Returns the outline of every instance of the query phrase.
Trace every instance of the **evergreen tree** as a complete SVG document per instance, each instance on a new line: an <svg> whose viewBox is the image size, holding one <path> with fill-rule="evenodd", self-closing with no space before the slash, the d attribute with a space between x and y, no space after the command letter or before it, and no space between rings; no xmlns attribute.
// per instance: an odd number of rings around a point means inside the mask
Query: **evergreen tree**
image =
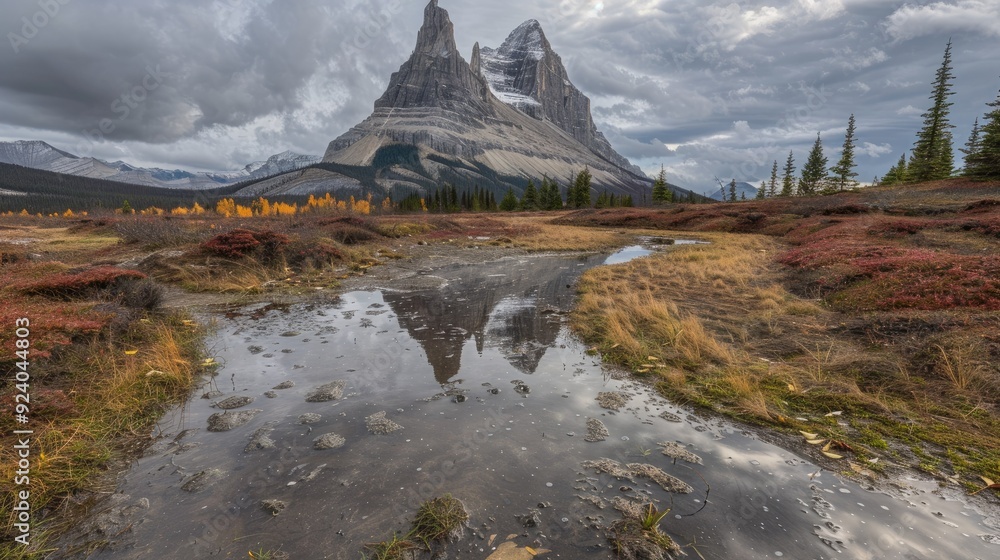
<svg viewBox="0 0 1000 560"><path fill-rule="evenodd" d="M856 127L854 114L851 114L849 120L840 160L835 166L829 169L833 176L834 186L841 191L858 186L856 179L858 173L854 170L856 163L854 158L855 144L855 135Z"/></svg>
<svg viewBox="0 0 1000 560"><path fill-rule="evenodd" d="M665 170L661 164L661 170L656 180L655 180L652 192L652 198L653 204L659 204L672 202L673 198L673 194L667 183Z"/></svg>
<svg viewBox="0 0 1000 560"><path fill-rule="evenodd" d="M573 206L577 208L589 208L591 205L591 190L592 176L587 167L576 176L573 187Z"/></svg>
<svg viewBox="0 0 1000 560"><path fill-rule="evenodd" d="M756 194L755 199L758 200L764 200L766 196L767 184L766 180L762 182Z"/></svg>
<svg viewBox="0 0 1000 560"><path fill-rule="evenodd" d="M521 202L522 209L528 211L533 211L538 210L539 204L538 191L537 191L533 181L529 180L527 187L525 189Z"/></svg>
<svg viewBox="0 0 1000 560"><path fill-rule="evenodd" d="M134 211L131 205L126 198L121 205L121 210L122 214L128 215L133 214Z"/></svg>
<svg viewBox="0 0 1000 560"><path fill-rule="evenodd" d="M737 183L734 177L729 185L729 202L737 202Z"/></svg>
<svg viewBox="0 0 1000 560"><path fill-rule="evenodd" d="M518 200L513 190L509 188L503 199L501 201L499 206L499 210L508 212L517 210L518 204Z"/></svg>
<svg viewBox="0 0 1000 560"><path fill-rule="evenodd" d="M951 91L953 77L951 62L951 40L948 41L942 64L936 74L932 96L933 104L931 109L922 115L924 123L916 141L908 167L908 181L913 182L922 182L942 179L950 177L954 168L954 158L951 133L952 126L948 120L951 104L947 99L955 92Z"/></svg>
<svg viewBox="0 0 1000 560"><path fill-rule="evenodd" d="M778 193L777 189L778 181L778 174L779 168L778 161L774 160L771 173L770 180L768 184L766 196L771 198L776 197Z"/></svg>
<svg viewBox="0 0 1000 560"><path fill-rule="evenodd" d="M815 143L808 156L806 163L803 167L798 189L801 196L810 196L816 194L821 187L827 175L826 167L828 161L824 154L820 135L818 134Z"/></svg>
<svg viewBox="0 0 1000 560"><path fill-rule="evenodd" d="M794 177L796 170L794 163L793 151L790 151L785 165L783 170L782 189L779 196L786 197L794 196Z"/></svg>
<svg viewBox="0 0 1000 560"><path fill-rule="evenodd" d="M906 154L904 153L899 160L884 176L881 181L881 185L892 186L906 182L907 172L907 165Z"/></svg>
<svg viewBox="0 0 1000 560"><path fill-rule="evenodd" d="M967 174L978 179L1000 179L1000 93L997 99L987 104L992 110L986 114L980 131L981 137L978 150L975 154L967 157Z"/></svg>
<svg viewBox="0 0 1000 560"><path fill-rule="evenodd" d="M969 175L969 163L970 159L974 159L981 149L981 131L977 117L975 120L970 136L964 147L960 151L965 154L965 165L963 169L963 175Z"/></svg>

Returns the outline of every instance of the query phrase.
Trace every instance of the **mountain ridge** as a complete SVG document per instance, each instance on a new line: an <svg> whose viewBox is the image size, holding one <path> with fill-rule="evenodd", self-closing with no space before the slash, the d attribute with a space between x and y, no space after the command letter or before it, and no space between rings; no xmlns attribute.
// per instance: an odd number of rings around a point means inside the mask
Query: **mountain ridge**
<svg viewBox="0 0 1000 560"><path fill-rule="evenodd" d="M388 193L402 188L421 191L420 185L398 177L400 170L416 172L432 180L455 176L466 182L495 190L521 189L528 180L548 176L564 182L585 167L590 168L595 189L640 196L649 189L653 181L616 152L592 122L589 99L572 85L558 55L551 49L537 20L529 20L508 37L530 40L536 48L516 51L522 59L532 58L536 64L522 64L535 79L518 82L506 90L492 85L486 74L497 74L494 51L474 46L470 64L458 51L454 38L454 27L446 10L433 0L426 5L423 22L412 54L392 75L384 94L375 102L372 115L329 143L323 162L354 166L370 166L381 149L396 145L417 147L417 157L408 165L401 165L380 177L379 183ZM523 110L498 98L494 90L509 97L516 88ZM483 165L505 180L496 181L477 170ZM567 109L561 111L554 107L563 96L571 99ZM526 105L540 105L537 111L528 110ZM508 42L507 55L515 51Z"/></svg>
<svg viewBox="0 0 1000 560"><path fill-rule="evenodd" d="M303 155L288 151L273 155L264 161L249 164L240 170L232 172L192 172L179 169L143 168L121 161L109 162L95 158L78 156L39 140L19 140L11 142L0 142L0 162L46 171L97 179L107 180L129 184L177 189L210 189L250 180L261 179L313 165L322 159L318 156Z"/></svg>

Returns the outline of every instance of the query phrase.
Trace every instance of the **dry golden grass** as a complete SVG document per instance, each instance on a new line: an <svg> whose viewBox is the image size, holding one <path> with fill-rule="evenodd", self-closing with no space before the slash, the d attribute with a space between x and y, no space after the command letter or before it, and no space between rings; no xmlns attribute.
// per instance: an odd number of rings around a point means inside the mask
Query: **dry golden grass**
<svg viewBox="0 0 1000 560"><path fill-rule="evenodd" d="M772 239L753 235L701 233L712 245L676 246L648 258L587 271L581 280L571 325L606 358L652 380L667 397L716 410L740 419L785 430L821 431L851 445L861 457L881 454L889 440L909 442L902 449L921 449L914 441L930 443L929 449L970 449L947 456L954 469L967 475L1000 475L1000 439L992 435L1000 426L996 415L988 412L998 389L996 369L982 360L989 352L965 339L940 338L934 347L913 343L873 346L871 337L883 327L875 317L854 332L842 328L851 318L789 292L773 259L782 246ZM935 451L915 452L906 459L928 471L939 463L926 461ZM838 411L843 414L840 424L823 415Z"/></svg>
<svg viewBox="0 0 1000 560"><path fill-rule="evenodd" d="M92 488L101 481L100 474L109 460L132 443L146 441L149 427L170 404L178 402L187 396L197 373L206 367L202 360L200 346L203 329L177 316L152 316L133 324L133 328L119 341L96 340L69 349L60 363L61 375L46 383L55 383L72 401L72 409L49 417L44 426L34 428L31 498L36 510L57 505L60 497L84 488ZM29 548L0 546L0 558L34 558L44 546L44 539L36 538ZM6 444L0 452L0 477L7 482L13 480L16 462ZM0 505L6 511L10 511L11 494L5 483ZM8 536L12 528L10 518L3 527Z"/></svg>

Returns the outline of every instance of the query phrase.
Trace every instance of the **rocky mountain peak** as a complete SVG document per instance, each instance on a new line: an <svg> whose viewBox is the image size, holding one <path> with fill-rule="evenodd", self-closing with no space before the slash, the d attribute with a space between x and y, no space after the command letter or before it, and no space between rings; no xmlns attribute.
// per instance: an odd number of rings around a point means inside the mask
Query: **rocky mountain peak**
<svg viewBox="0 0 1000 560"><path fill-rule="evenodd" d="M531 19L518 26L497 49L485 47L481 49L481 71L494 95L503 102L536 119L550 122L602 157L639 175L641 171L616 152L593 122L589 98L573 85L559 55L554 51L538 21Z"/></svg>
<svg viewBox="0 0 1000 560"><path fill-rule="evenodd" d="M375 104L375 108L397 108L436 107L452 110L467 108L470 104L479 112L489 112L488 100L484 98L484 83L458 51L454 36L454 28L447 11L439 7L436 0L432 0L425 9L423 26L418 32L417 43L412 55L391 78L387 90Z"/></svg>
<svg viewBox="0 0 1000 560"><path fill-rule="evenodd" d="M528 20L516 28L498 50L474 46L470 63L463 59L456 46L453 25L446 11L433 0L426 6L416 45L408 60L392 75L385 93L376 101L373 114L329 144L324 162L355 166L373 166L380 154L402 158L400 163L381 170L378 184L385 189L423 190L420 177L466 186L488 186L501 193L508 188L522 188L517 184L526 178L567 177L586 166L591 169L596 187L637 194L651 181L614 150L592 123L589 99L572 85L560 58L552 49L538 20ZM408 149L412 149L411 156L400 156ZM418 157L420 166L409 163Z"/></svg>
<svg viewBox="0 0 1000 560"><path fill-rule="evenodd" d="M481 54L479 42L477 41L474 45L470 64L473 74L479 77L483 76L482 75L481 64Z"/></svg>

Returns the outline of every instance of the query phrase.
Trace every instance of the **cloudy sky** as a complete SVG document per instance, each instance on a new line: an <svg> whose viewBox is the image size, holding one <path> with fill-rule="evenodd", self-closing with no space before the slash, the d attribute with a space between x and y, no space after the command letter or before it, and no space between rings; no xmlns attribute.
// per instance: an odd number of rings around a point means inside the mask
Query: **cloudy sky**
<svg viewBox="0 0 1000 560"><path fill-rule="evenodd" d="M800 164L819 131L833 164L851 112L857 115L861 180L883 174L912 145L946 43L951 36L956 80L952 119L957 146L965 142L973 122L1000 88L1000 0L946 0L930 2L871 0L754 0L734 3L697 0L552 0L440 0L455 22L458 44L468 60L474 42L496 47L522 20L538 18L574 81L592 99L595 120L617 150L652 174L665 164L672 182L703 191L713 188L714 177L758 182L770 173L771 162L794 151ZM322 155L328 142L368 116L392 73L411 53L426 2L402 0L8 0L0 3L0 140L40 139L72 153L151 166L197 170L229 170L286 150Z"/></svg>

